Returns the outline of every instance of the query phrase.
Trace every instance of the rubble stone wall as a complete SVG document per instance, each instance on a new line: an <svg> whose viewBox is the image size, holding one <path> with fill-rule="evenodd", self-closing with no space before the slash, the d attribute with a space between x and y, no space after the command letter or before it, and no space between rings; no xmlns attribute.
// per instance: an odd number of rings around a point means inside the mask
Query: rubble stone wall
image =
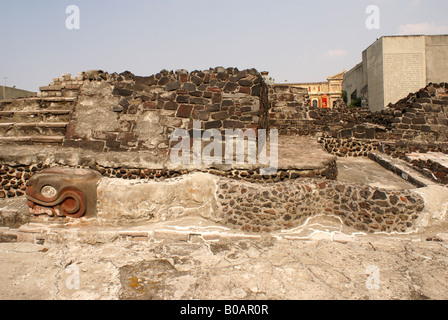
<svg viewBox="0 0 448 320"><path fill-rule="evenodd" d="M387 191L367 186L349 185L334 181L306 180L287 181L268 185L260 185L239 181L224 179L219 179L217 192L219 207L223 214L224 224L231 225L248 232L270 232L274 230L288 229L302 225L311 216L320 214L333 215L339 217L345 225L353 227L360 231L375 232L403 232L413 228L417 219L424 208L424 200L419 196L414 194L410 191Z"/></svg>
<svg viewBox="0 0 448 320"><path fill-rule="evenodd" d="M186 175L193 171L186 168L182 170L178 169L148 168L127 167L123 164L112 167L107 167L97 164L93 166L80 165L62 165L58 163L37 162L29 165L22 165L0 164L0 199L24 196L27 184L30 178L44 169L51 167L71 167L89 169L99 172L103 177L112 178L117 178L125 180L136 180L161 181ZM192 170L199 172L208 173L217 176L261 184L275 183L287 180L293 180L307 178L311 178L334 179L337 174L337 166L335 161L325 168L312 170L280 169L274 174L270 175L261 175L259 170L255 169L219 169L205 168L201 170Z"/></svg>
<svg viewBox="0 0 448 320"><path fill-rule="evenodd" d="M189 72L182 70L171 72L164 70L154 75L146 77L136 76L129 72L125 72L108 81L93 81L84 84L81 89L73 119L69 125L64 147L77 147L99 151L131 151L148 150L161 155L167 155L170 147L170 134L177 128L193 130L193 121L200 121L201 130L214 129L222 131L226 129L252 129L265 128L268 108L262 95L265 91L261 75L254 69L240 71L235 68L223 68L219 67L211 70Z"/></svg>
<svg viewBox="0 0 448 320"><path fill-rule="evenodd" d="M313 179L287 180L275 183L261 184L200 173L194 173L175 179L157 182L151 181L127 181L120 179L102 179L99 188L99 213L102 223L109 224L167 220L190 215L197 215L223 225L247 232L262 233L289 229L303 225L307 218L317 215L329 215L339 217L342 223L363 232L403 232L413 230L424 208L424 201L421 196L409 190L403 191L388 191L373 187ZM117 212L125 214L117 216Z"/></svg>
<svg viewBox="0 0 448 320"><path fill-rule="evenodd" d="M288 135L292 134L307 135L327 138L368 140L385 141L404 141L426 143L444 143L448 138L448 82L439 84L431 84L417 92L411 94L407 97L379 112L373 113L364 108L350 108L346 107L330 109L309 106L306 89L293 88L282 86L274 87L270 95L271 102L270 119L269 123L271 128L278 128L280 134Z"/></svg>

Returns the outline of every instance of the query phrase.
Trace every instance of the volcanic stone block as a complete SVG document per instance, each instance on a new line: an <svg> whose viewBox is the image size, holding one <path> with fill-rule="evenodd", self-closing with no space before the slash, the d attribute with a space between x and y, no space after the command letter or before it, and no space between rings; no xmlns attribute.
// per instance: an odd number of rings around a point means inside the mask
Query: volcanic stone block
<svg viewBox="0 0 448 320"><path fill-rule="evenodd" d="M212 103L214 104L208 104L205 106L206 110L207 110L211 112L215 112L220 111L220 105L216 103Z"/></svg>
<svg viewBox="0 0 448 320"><path fill-rule="evenodd" d="M190 97L188 96L179 95L178 97L177 95L176 102L179 103L189 103Z"/></svg>
<svg viewBox="0 0 448 320"><path fill-rule="evenodd" d="M195 119L205 121L209 120L210 114L210 112L208 111L202 111L194 110L192 114L193 119Z"/></svg>
<svg viewBox="0 0 448 320"><path fill-rule="evenodd" d="M143 103L143 109L146 110L155 110L157 107L156 103L152 101L147 101Z"/></svg>
<svg viewBox="0 0 448 320"><path fill-rule="evenodd" d="M117 84L112 92L112 94L116 95L125 96L131 96L133 92L131 89L124 87L118 86L118 84Z"/></svg>
<svg viewBox="0 0 448 320"><path fill-rule="evenodd" d="M412 119L412 124L426 124L426 122L425 118L416 118Z"/></svg>
<svg viewBox="0 0 448 320"><path fill-rule="evenodd" d="M234 101L232 100L223 100L222 102L222 106L225 107L235 106L234 105Z"/></svg>
<svg viewBox="0 0 448 320"><path fill-rule="evenodd" d="M139 76L135 76L135 80L134 78L136 84L145 85L149 86L156 85L157 83L157 81L154 76L144 77Z"/></svg>
<svg viewBox="0 0 448 320"><path fill-rule="evenodd" d="M240 86L247 87L251 87L253 84L250 80L244 79L242 79L238 81L238 83Z"/></svg>
<svg viewBox="0 0 448 320"><path fill-rule="evenodd" d="M183 104L182 106L181 104L177 111L176 116L179 117L186 118L190 118L193 107L192 105L187 105Z"/></svg>
<svg viewBox="0 0 448 320"><path fill-rule="evenodd" d="M231 82L227 82L224 87L224 91L229 92L234 91L238 88L238 84L236 83Z"/></svg>
<svg viewBox="0 0 448 320"><path fill-rule="evenodd" d="M176 81L174 82L170 82L166 84L165 88L167 91L171 91L176 90L180 88L180 81Z"/></svg>
<svg viewBox="0 0 448 320"><path fill-rule="evenodd" d="M179 104L174 101L169 101L165 103L164 108L164 109L169 110L177 110L178 106L178 105Z"/></svg>
<svg viewBox="0 0 448 320"><path fill-rule="evenodd" d="M191 91L196 91L196 85L192 83L184 83L183 88L184 90Z"/></svg>
<svg viewBox="0 0 448 320"><path fill-rule="evenodd" d="M211 117L216 120L223 120L228 118L229 116L228 112L226 111L222 111L224 112L220 112L212 114Z"/></svg>
<svg viewBox="0 0 448 320"><path fill-rule="evenodd" d="M192 91L188 93L191 94L189 95L196 97L202 97L203 93L200 91Z"/></svg>
<svg viewBox="0 0 448 320"><path fill-rule="evenodd" d="M261 85L255 85L254 87L253 85L251 92L252 96L260 96L261 94Z"/></svg>
<svg viewBox="0 0 448 320"><path fill-rule="evenodd" d="M212 129L214 129L221 128L223 124L222 125L222 121L218 120L214 121L211 121L205 122L204 127L205 125L205 130Z"/></svg>
<svg viewBox="0 0 448 320"><path fill-rule="evenodd" d="M203 82L203 80L199 77L195 75L192 75L191 78L191 82L195 84L197 86L201 85Z"/></svg>
<svg viewBox="0 0 448 320"><path fill-rule="evenodd" d="M240 93L242 93L250 95L251 91L250 87L240 87L239 92Z"/></svg>
<svg viewBox="0 0 448 320"><path fill-rule="evenodd" d="M376 190L373 195L372 198L374 200L386 200L388 198L386 194L382 191Z"/></svg>
<svg viewBox="0 0 448 320"><path fill-rule="evenodd" d="M229 75L225 72L218 72L216 76L216 78L222 81L226 81L229 77Z"/></svg>
<svg viewBox="0 0 448 320"><path fill-rule="evenodd" d="M194 98L190 98L190 103L195 104L206 104L208 102L207 99L202 98L198 97L192 97Z"/></svg>
<svg viewBox="0 0 448 320"><path fill-rule="evenodd" d="M243 128L245 127L244 123L240 122L241 121L228 120L224 120L223 123L224 128L235 129L239 128Z"/></svg>
<svg viewBox="0 0 448 320"><path fill-rule="evenodd" d="M163 76L163 78L162 76L158 82L159 83L157 84L162 86L168 84L169 80L169 78L165 76Z"/></svg>

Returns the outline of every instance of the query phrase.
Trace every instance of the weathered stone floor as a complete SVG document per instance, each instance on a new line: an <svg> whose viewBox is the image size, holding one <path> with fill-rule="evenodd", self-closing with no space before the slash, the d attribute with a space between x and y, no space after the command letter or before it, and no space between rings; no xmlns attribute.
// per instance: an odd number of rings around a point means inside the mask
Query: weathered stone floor
<svg viewBox="0 0 448 320"><path fill-rule="evenodd" d="M414 189L417 187L406 181L399 176L385 169L375 162L367 158L337 158L338 170L338 176L337 180L341 182L363 184L388 190L399 190Z"/></svg>
<svg viewBox="0 0 448 320"><path fill-rule="evenodd" d="M424 188L420 191L428 200L428 208L439 221L410 234L367 234L343 226L338 218L327 216L313 216L301 227L266 235L246 235L218 225L214 225L203 219L191 217L157 224L110 229L100 228L84 228L80 225L60 231L61 236L40 245L27 243L0 243L0 299L48 300L55 299L100 299L215 300L219 299L276 300L319 299L361 300L374 299L448 299L448 229L445 200L437 196L435 188ZM414 189L415 187L368 159L346 159L338 158L339 180L348 183L362 183L394 190ZM147 232L154 237L144 237Z"/></svg>
<svg viewBox="0 0 448 320"><path fill-rule="evenodd" d="M206 240L200 237L192 237L187 241L166 238L148 241L124 241L102 242L99 234L90 238L90 242L70 242L39 245L22 243L0 243L0 299L168 299L185 300L196 299L211 300L222 299L241 300L351 299L448 299L448 226L441 226L422 234L394 235L366 235L343 228L334 220L316 217L300 230L262 238Z"/></svg>

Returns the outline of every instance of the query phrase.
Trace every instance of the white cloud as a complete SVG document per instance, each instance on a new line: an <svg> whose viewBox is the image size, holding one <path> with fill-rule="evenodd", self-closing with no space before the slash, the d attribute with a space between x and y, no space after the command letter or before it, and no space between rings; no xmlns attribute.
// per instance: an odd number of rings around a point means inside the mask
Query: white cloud
<svg viewBox="0 0 448 320"><path fill-rule="evenodd" d="M429 23L427 22L423 22L425 23L411 24L401 25L398 29L398 34L401 35L406 35L427 34L425 35L432 34L448 34L448 25L437 25L433 22Z"/></svg>
<svg viewBox="0 0 448 320"><path fill-rule="evenodd" d="M329 49L325 55L325 56L330 57L342 57L347 56L348 52L344 50L338 49Z"/></svg>

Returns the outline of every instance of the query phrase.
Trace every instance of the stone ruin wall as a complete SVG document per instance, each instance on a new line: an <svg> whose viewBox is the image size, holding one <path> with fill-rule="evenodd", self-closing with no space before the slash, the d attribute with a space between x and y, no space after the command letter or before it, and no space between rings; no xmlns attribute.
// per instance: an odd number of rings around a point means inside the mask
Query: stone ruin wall
<svg viewBox="0 0 448 320"><path fill-rule="evenodd" d="M217 197L224 224L234 226L248 232L267 232L285 230L303 225L307 218L318 215L330 215L338 217L346 225L360 231L372 232L403 232L414 229L417 221L424 208L424 203L421 197L408 191L387 191L367 186L345 184L330 180L303 179L264 185L253 184L242 181L225 179L221 178L218 182Z"/></svg>
<svg viewBox="0 0 448 320"><path fill-rule="evenodd" d="M446 142L448 138L448 82L439 84L431 84L415 93L410 94L395 104L391 104L383 111L372 113L368 108L346 108L323 109L310 106L306 90L287 86L273 86L269 94L271 106L269 116L269 127L279 129L280 135L308 135L317 137L326 151L339 157L368 157L371 152L383 152L395 158L406 160L406 154L414 152L424 153L429 152L438 152L448 154L448 146ZM448 169L430 161L414 161L410 163L420 172L439 183L448 184Z"/></svg>
<svg viewBox="0 0 448 320"><path fill-rule="evenodd" d="M168 154L170 147L170 134L177 128L193 130L193 121L200 121L201 130L214 129L222 131L226 129L256 129L265 127L268 109L262 98L263 86L261 75L254 69L240 71L235 68L216 68L211 70L189 72L182 70L175 72L164 71L148 77L136 76L129 72L125 72L119 75L107 76L105 81L93 81L85 83L80 92L77 105L67 130L64 146L93 150L101 152L116 151L122 152L133 151L150 151L163 157Z"/></svg>
<svg viewBox="0 0 448 320"><path fill-rule="evenodd" d="M294 134L341 139L350 139L388 141L400 141L419 142L423 144L433 144L446 142L448 135L448 83L431 84L417 92L411 94L407 97L379 112L373 113L364 108L340 108L328 109L309 106L309 100L305 89L281 86L274 87L270 96L271 100L271 107L269 117L270 127L279 129L280 134L289 135Z"/></svg>
<svg viewBox="0 0 448 320"><path fill-rule="evenodd" d="M342 183L332 180L305 178L263 184L202 173L196 173L182 176L169 182L150 182L140 181L134 182L117 179L102 180L99 187L99 206L98 211L103 223L117 224L122 225L134 221L162 221L181 217L185 215L196 215L235 229L251 233L269 233L299 227L305 223L308 218L318 215L328 215L338 217L344 225L366 232L403 232L413 230L417 227L420 215L424 209L424 202L421 196L408 190L402 191L387 191L364 185ZM139 202L141 194L147 195L144 200L155 205L149 210ZM118 199L111 199L106 196L112 189ZM159 192L152 192L156 187ZM117 216L117 212L123 212ZM132 184L135 188L131 189Z"/></svg>
<svg viewBox="0 0 448 320"><path fill-rule="evenodd" d="M318 137L327 151L340 156L365 156L373 149L395 154L424 149L446 152L445 142L448 137L448 83L430 85L380 112L372 113L368 109L352 108L321 109L310 106L306 89L282 86L267 86L260 75L255 69L241 71L235 68L216 68L203 71L166 71L147 77L139 77L129 72L109 74L101 71L84 72L75 77L68 75L55 79L48 87L41 87L40 97L33 99L19 99L10 104L0 103L0 111L4 121L26 122L29 114L13 114L13 110L41 109L37 125L26 127L31 138L23 143L62 143L65 148L71 147L102 152L148 151L160 159L165 158L170 150L169 134L178 128L193 130L193 120L200 121L201 129L278 129L280 135L308 135ZM0 126L0 134L11 136L11 132L24 130L21 122L12 127ZM46 114L41 111L50 110L59 111L59 114ZM55 121L57 116L58 123L44 122L48 119ZM33 140L33 131L41 135ZM58 127L59 122L66 122L65 126Z"/></svg>
<svg viewBox="0 0 448 320"><path fill-rule="evenodd" d="M131 224L163 221L191 215L199 216L230 228L248 233L263 233L278 232L302 226L308 218L318 215L327 215L337 217L345 225L363 232L408 232L418 228L425 201L418 195L410 191L388 191L363 185L347 184L331 180L303 178L263 184L203 173L191 173L166 181L135 180L129 181L121 179L101 179L98 188L98 215L101 225L124 226ZM0 210L0 221L2 226L17 227L31 221L38 222L64 223L62 218L37 218ZM89 225L95 225L95 219L88 219L80 222Z"/></svg>
<svg viewBox="0 0 448 320"><path fill-rule="evenodd" d="M400 156L406 152L419 150L448 152L446 145L439 143L447 140L448 97L446 84L429 86L381 112L373 114L368 110L348 108L338 109L322 109L310 107L306 90L266 85L255 69L239 71L235 68L216 68L211 70L187 72L183 70L176 72L163 71L148 77L140 77L128 72L110 74L98 71L86 72L74 77L67 75L56 79L48 87L42 87L38 98L21 100L0 105L1 116L8 117L10 109L27 110L33 109L72 110L59 116L69 124L63 128L39 128L39 133L52 137L56 134L63 134L62 147L67 150L77 149L103 153L151 151L157 164L166 158L170 150L169 134L177 128L192 130L193 119L201 122L201 129L278 129L280 135L309 135L318 137L326 150L339 156L367 156L370 151L378 150ZM362 186L347 186L328 180L322 183L307 178L330 178L323 172L302 172L291 170L280 170L277 175L266 179L253 170L213 170L205 171L221 178L217 190L220 208L225 216L223 223L252 232L266 231L300 225L309 216L321 213L338 215L345 224L364 231L404 231L412 227L422 209L422 200L405 192L387 192ZM52 166L80 167L93 169L110 178L150 180L161 180L186 175L188 171L127 165L110 161L103 165L96 163L93 167L83 161L72 163L40 161L19 163L3 162L0 167L0 198L23 196L29 178L44 168ZM268 206L261 206L258 199L265 194ZM54 143L54 140L39 140L24 143ZM42 120L53 115L42 113Z"/></svg>
<svg viewBox="0 0 448 320"><path fill-rule="evenodd" d="M164 168L170 149L176 142L170 143L170 134L176 129L187 129L192 137L193 121L199 121L202 130L216 129L222 132L226 129L267 129L268 108L267 87L258 71L254 69L242 70L219 67L213 69L189 72L185 70L171 71L163 70L159 73L145 77L137 76L127 71L120 74L96 70L79 73L76 77L66 74L54 79L48 86L41 87L37 98L0 101L0 136L4 144L61 146L65 150L80 154L85 151L104 153L115 152L119 156L102 164L85 164L82 160L73 162L68 166L95 169L105 177L129 179L163 179L176 177L189 172L188 170L168 170ZM50 166L66 166L65 160L39 159L35 161L3 160L0 166L0 198L10 198L24 195L27 182L32 175ZM269 181L280 179L280 175L266 179L259 179L253 170L213 170L217 174L252 180ZM123 152L149 152L152 166L131 164L133 161L122 161ZM289 172L281 175L283 180L286 175L296 177L299 173ZM307 176L320 176L317 171Z"/></svg>
<svg viewBox="0 0 448 320"><path fill-rule="evenodd" d="M414 152L426 152L430 151L448 153L446 142L448 138L448 82L439 84L431 84L415 93L411 93L407 97L379 112L373 113L364 108L344 108L324 109L310 106L306 90L281 86L274 87L270 93L271 107L269 115L269 127L279 129L279 135L309 135L318 137L327 151L340 157L349 156L367 156L369 152L379 150L395 157L403 158L405 153Z"/></svg>

